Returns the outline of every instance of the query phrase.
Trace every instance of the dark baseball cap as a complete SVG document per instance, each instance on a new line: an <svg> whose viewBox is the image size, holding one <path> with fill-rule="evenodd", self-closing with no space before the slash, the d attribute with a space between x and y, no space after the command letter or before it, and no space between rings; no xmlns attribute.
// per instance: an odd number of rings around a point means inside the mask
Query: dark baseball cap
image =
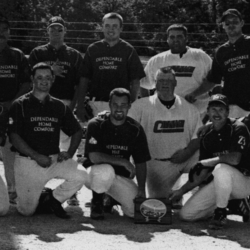
<svg viewBox="0 0 250 250"><path fill-rule="evenodd" d="M63 27L65 26L65 23L63 19L59 16L55 16L53 17L49 20L47 24L47 28L48 28L54 25L59 25Z"/></svg>
<svg viewBox="0 0 250 250"><path fill-rule="evenodd" d="M10 26L8 19L3 16L0 16L0 23L4 23L8 25L9 28Z"/></svg>
<svg viewBox="0 0 250 250"><path fill-rule="evenodd" d="M221 94L214 94L216 95L212 95L209 101L208 106L209 106L214 103L220 103L224 105L228 108L229 106L229 102L226 96Z"/></svg>
<svg viewBox="0 0 250 250"><path fill-rule="evenodd" d="M236 9L230 9L226 10L223 14L221 18L221 22L223 22L228 15L232 15L238 17L241 21L242 19L242 17L240 12Z"/></svg>

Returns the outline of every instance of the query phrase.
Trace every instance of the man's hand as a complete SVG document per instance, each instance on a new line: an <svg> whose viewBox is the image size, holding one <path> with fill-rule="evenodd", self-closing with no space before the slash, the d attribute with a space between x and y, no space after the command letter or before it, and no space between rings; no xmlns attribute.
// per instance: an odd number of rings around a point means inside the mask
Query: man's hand
<svg viewBox="0 0 250 250"><path fill-rule="evenodd" d="M139 187L138 192L136 196L136 198L146 198L146 194L145 189L140 189Z"/></svg>
<svg viewBox="0 0 250 250"><path fill-rule="evenodd" d="M172 190L170 194L169 199L174 202L178 201L182 198L183 194L182 190L180 189L178 190Z"/></svg>
<svg viewBox="0 0 250 250"><path fill-rule="evenodd" d="M37 164L44 168L47 168L51 166L52 162L52 158L44 155L38 154L32 159L34 160L38 163Z"/></svg>
<svg viewBox="0 0 250 250"><path fill-rule="evenodd" d="M59 65L59 60L57 60L57 61L53 63L51 67L52 67L53 71L55 76L64 77L62 78L66 77L63 75L64 67Z"/></svg>
<svg viewBox="0 0 250 250"><path fill-rule="evenodd" d="M194 181L194 175L195 173L198 177L199 176L202 170L202 169L206 168L199 162L197 164L190 169L189 176L189 181L192 182Z"/></svg>
<svg viewBox="0 0 250 250"><path fill-rule="evenodd" d="M188 93L185 97L185 98L189 103L193 103L197 100L193 94L191 92L189 95Z"/></svg>
<svg viewBox="0 0 250 250"><path fill-rule="evenodd" d="M208 130L209 126L211 123L210 121L209 123L205 125L200 127L197 132L197 136L200 137L202 137Z"/></svg>
<svg viewBox="0 0 250 250"><path fill-rule="evenodd" d="M68 153L69 152L64 151L59 153L57 158L57 162L60 162L65 161L73 157Z"/></svg>

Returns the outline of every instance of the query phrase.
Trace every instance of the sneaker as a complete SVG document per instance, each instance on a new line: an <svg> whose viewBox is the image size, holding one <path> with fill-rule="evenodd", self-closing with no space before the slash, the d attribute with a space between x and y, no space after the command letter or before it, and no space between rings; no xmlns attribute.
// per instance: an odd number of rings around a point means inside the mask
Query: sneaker
<svg viewBox="0 0 250 250"><path fill-rule="evenodd" d="M79 201L77 197L77 193L75 194L71 197L71 198L67 200L67 204L71 206L79 206Z"/></svg>
<svg viewBox="0 0 250 250"><path fill-rule="evenodd" d="M63 219L67 219L71 217L67 214L67 213L63 208L60 202L54 198L52 194L51 193L50 199L48 203L49 206L52 212L58 217Z"/></svg>
<svg viewBox="0 0 250 250"><path fill-rule="evenodd" d="M91 219L98 220L103 220L104 218L104 212L102 203L92 202L91 207L91 211L90 215Z"/></svg>
<svg viewBox="0 0 250 250"><path fill-rule="evenodd" d="M121 204L118 202L113 198L109 195L108 194L104 194L103 200L103 204L104 208L103 208L105 213L112 213L113 211L113 206L116 206Z"/></svg>
<svg viewBox="0 0 250 250"><path fill-rule="evenodd" d="M216 230L221 229L223 228L227 221L227 212L226 208L216 208L214 212L214 214L212 220L210 221L209 228L212 229Z"/></svg>

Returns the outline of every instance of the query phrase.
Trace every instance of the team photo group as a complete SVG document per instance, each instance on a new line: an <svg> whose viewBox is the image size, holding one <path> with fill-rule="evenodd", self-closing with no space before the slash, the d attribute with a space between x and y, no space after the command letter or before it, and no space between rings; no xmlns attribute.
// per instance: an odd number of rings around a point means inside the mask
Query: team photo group
<svg viewBox="0 0 250 250"><path fill-rule="evenodd" d="M169 49L150 58L144 67L134 47L120 37L123 30L123 17L117 13L107 13L102 19L102 27L103 39L89 45L84 55L64 42L67 35L67 24L61 16L54 16L47 22L47 31L48 43L34 48L29 55L25 55L20 49L10 46L11 34L11 21L0 15L0 150L6 179L0 178L0 215L5 216L9 211L10 205L15 207L22 216L30 216L40 213L51 213L62 219L70 219L73 215L65 210L62 204L66 202L68 206L79 206L78 193L84 186L92 192L92 199L86 206L90 206L90 218L94 220L105 220L105 213L112 213L114 206L119 206L127 218L135 218L135 199L166 199L180 219L190 223L200 220L206 220L208 229L221 229L226 227L227 217L229 213L236 213L242 216L244 222L248 221L250 213L249 201L250 191L250 37L243 33L244 18L236 8L223 11L220 22L229 40L218 47L212 58L202 49L188 47L188 28L182 24L171 24L166 31ZM51 179L63 179L62 183L53 190L45 187ZM186 201L183 196L191 192L190 198Z"/></svg>

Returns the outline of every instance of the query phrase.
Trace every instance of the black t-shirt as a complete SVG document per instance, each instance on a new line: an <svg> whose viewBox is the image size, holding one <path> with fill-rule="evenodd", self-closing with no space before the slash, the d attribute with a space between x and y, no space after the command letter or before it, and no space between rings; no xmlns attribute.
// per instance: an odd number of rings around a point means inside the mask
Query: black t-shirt
<svg viewBox="0 0 250 250"><path fill-rule="evenodd" d="M6 46L6 48L1 52L0 53L0 102L4 102L13 100L17 94L20 88L21 83L30 82L29 73L28 61L27 59L21 50L12 47Z"/></svg>
<svg viewBox="0 0 250 250"><path fill-rule="evenodd" d="M209 125L209 128L203 136L202 135L200 146L200 160L207 159L215 157L232 152L239 152L242 154L240 162L237 166L233 166L239 169L250 169L249 158L248 150L250 141L249 134L247 127L241 122L237 120L228 118L226 125L218 131L214 130L212 124Z"/></svg>
<svg viewBox="0 0 250 250"><path fill-rule="evenodd" d="M43 155L49 155L56 154L60 152L59 148L60 130L69 136L71 136L81 129L80 125L69 108L61 101L48 95L44 102L39 101L31 92L14 101L10 109L10 118L9 125L10 133L12 132L17 134L34 150Z"/></svg>
<svg viewBox="0 0 250 250"><path fill-rule="evenodd" d="M75 92L75 86L78 85L82 70L83 70L83 59L80 53L76 50L66 45L61 46L58 50L51 45L50 44L46 44L33 49L29 57L29 63L31 68L36 64L40 62L44 62L50 65L54 64L57 61L58 65L63 67L63 76L65 77L56 76L52 87L50 91L51 95L57 98L62 99L72 100Z"/></svg>
<svg viewBox="0 0 250 250"><path fill-rule="evenodd" d="M217 83L221 83L221 80L224 80L223 93L225 95L228 97L230 104L235 104L246 110L250 110L250 36L243 35L233 44L228 42L219 47L215 54L215 57L213 61L211 70L207 77L209 81Z"/></svg>
<svg viewBox="0 0 250 250"><path fill-rule="evenodd" d="M115 46L110 47L110 45L103 40L94 43L89 46L86 53L84 57L84 66L82 74L83 77L87 78L91 81L90 86L90 95L95 96L97 100L109 101L109 93L115 88L121 87L130 90L130 83L132 80L139 79L143 78L145 75L142 64L134 48L128 43L121 39Z"/></svg>
<svg viewBox="0 0 250 250"><path fill-rule="evenodd" d="M109 119L109 114L107 113L103 118L99 117L96 117L90 120L87 128L85 150L85 157L88 158L88 154L92 152L99 152L114 156L114 157L123 158L130 160L131 155L135 164L145 162L151 159L148 147L146 136L142 126L133 119L127 116L125 123L119 126L115 126ZM113 166L117 175L129 176L128 171L120 166Z"/></svg>

